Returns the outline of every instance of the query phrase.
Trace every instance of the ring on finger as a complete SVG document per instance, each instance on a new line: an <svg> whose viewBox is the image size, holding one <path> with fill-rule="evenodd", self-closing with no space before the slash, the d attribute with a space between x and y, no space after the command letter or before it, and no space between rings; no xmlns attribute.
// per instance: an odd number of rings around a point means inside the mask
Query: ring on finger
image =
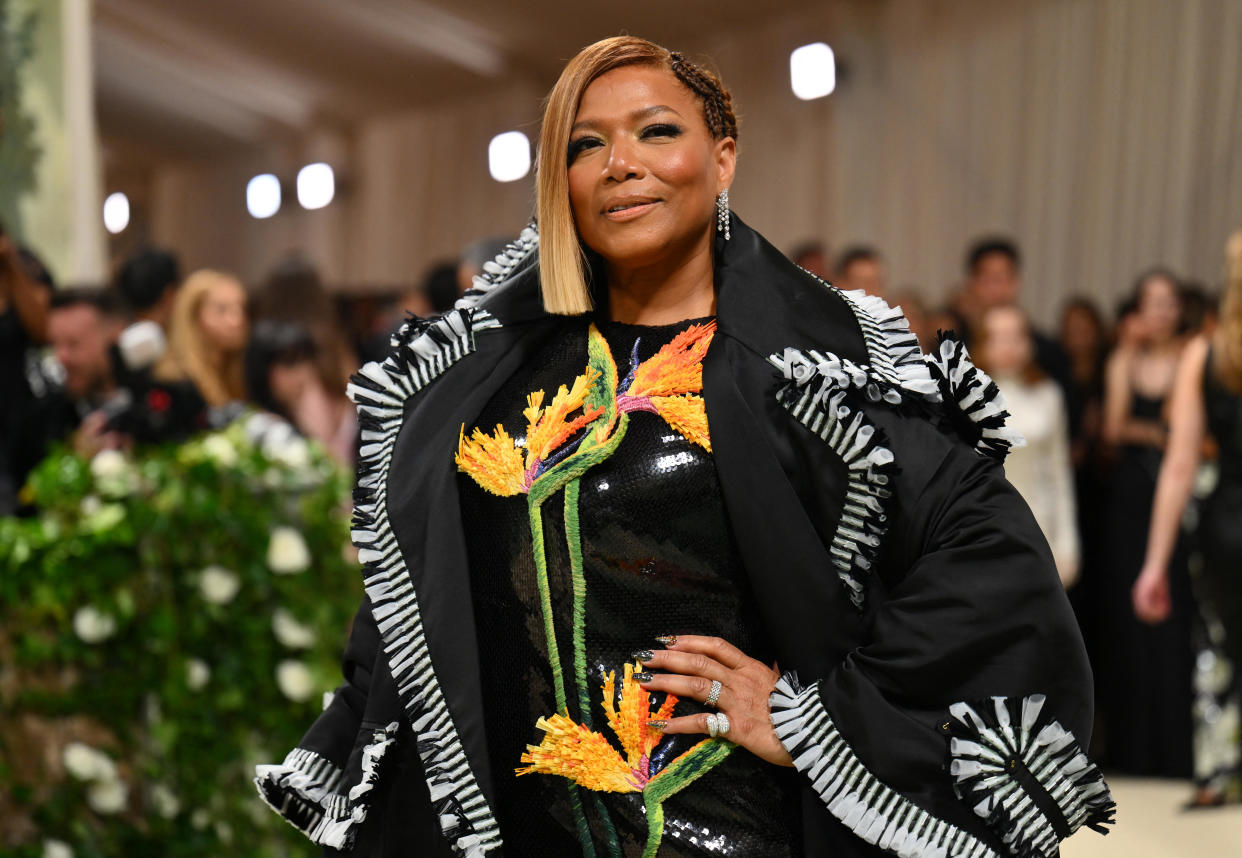
<svg viewBox="0 0 1242 858"><path fill-rule="evenodd" d="M727 735L731 727L728 716L723 713L711 713L706 716L708 733L711 738Z"/></svg>
<svg viewBox="0 0 1242 858"><path fill-rule="evenodd" d="M723 686L721 680L713 680L711 686L709 694L704 702L707 707L716 708Z"/></svg>

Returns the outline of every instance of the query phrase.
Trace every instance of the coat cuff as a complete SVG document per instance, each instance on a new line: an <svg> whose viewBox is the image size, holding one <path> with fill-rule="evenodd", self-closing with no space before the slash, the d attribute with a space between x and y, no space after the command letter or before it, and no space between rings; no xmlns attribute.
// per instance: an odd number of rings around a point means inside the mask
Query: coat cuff
<svg viewBox="0 0 1242 858"><path fill-rule="evenodd" d="M936 817L884 783L871 773L840 734L820 695L818 683L803 689L794 673L787 673L779 680L770 698L772 723L781 742L794 760L794 766L810 780L812 788L834 817L861 839L890 853L905 858L1000 858L996 852L977 836Z"/></svg>
<svg viewBox="0 0 1242 858"><path fill-rule="evenodd" d="M1075 737L1045 710L1045 695L1038 694L1019 699L996 697L980 702L955 704L948 709L951 717L942 724L942 731L950 736L950 770L956 794L1001 838L1014 858L1045 858L1058 854L1058 843L1084 825L1103 834L1114 821L1116 805L1098 768L1089 761Z"/></svg>

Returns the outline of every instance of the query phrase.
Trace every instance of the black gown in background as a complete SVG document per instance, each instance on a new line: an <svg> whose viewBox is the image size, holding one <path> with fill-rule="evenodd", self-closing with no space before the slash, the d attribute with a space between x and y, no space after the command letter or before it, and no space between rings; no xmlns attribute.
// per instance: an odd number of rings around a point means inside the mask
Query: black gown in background
<svg viewBox="0 0 1242 858"><path fill-rule="evenodd" d="M1148 626L1134 617L1131 590L1145 558L1151 511L1162 457L1161 449L1142 445L1124 445L1113 471L1111 497L1107 514L1105 579L1103 583L1099 648L1101 657L1096 667L1099 696L1097 703L1104 729L1103 752L1105 766L1129 774L1189 778L1192 774L1192 621L1194 610L1184 547L1180 544L1168 566L1173 609L1166 622ZM1164 400L1133 394L1131 417L1159 422Z"/></svg>
<svg viewBox="0 0 1242 858"><path fill-rule="evenodd" d="M1224 631L1223 649L1238 670L1242 662L1242 396L1223 387L1213 368L1210 354L1205 368L1204 395L1208 430L1219 446L1217 484L1202 505L1196 543L1203 560L1201 585L1203 594Z"/></svg>

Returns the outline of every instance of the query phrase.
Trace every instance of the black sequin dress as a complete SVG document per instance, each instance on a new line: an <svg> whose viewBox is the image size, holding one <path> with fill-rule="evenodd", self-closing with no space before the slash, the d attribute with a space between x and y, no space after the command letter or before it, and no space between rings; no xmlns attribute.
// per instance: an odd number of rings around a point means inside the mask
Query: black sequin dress
<svg viewBox="0 0 1242 858"><path fill-rule="evenodd" d="M698 736L647 734L654 746L645 758L635 754L633 724L656 717L665 697L624 680L635 650L654 648L657 634L702 634L722 637L757 659L773 660L729 529L701 400L701 359L715 327L709 319L656 328L601 321L591 328L597 353L590 355L588 325L577 320L511 377L464 432L458 479L480 649L485 721L500 828L513 855L640 855L658 845L659 856L789 856L801 854L797 773L763 762L745 750ZM585 774L578 785L555 771L567 749L543 721L559 711L578 739L591 733L598 755L585 767L629 792L603 791ZM575 456L592 462L575 479L548 492L539 482L572 465ZM606 398L619 407L610 431L593 434L608 423L607 415L580 429ZM594 457L583 449L605 435L614 440L623 421L623 436ZM679 700L673 715L704 711L694 700ZM605 710L605 686L620 712L614 725ZM542 745L547 768L538 769L528 748ZM640 697L626 728L626 695ZM536 529L541 528L544 564L538 563ZM558 420L564 436L548 441ZM550 455L530 469L541 449ZM662 811L663 827L648 824ZM596 377L587 365L606 369Z"/></svg>

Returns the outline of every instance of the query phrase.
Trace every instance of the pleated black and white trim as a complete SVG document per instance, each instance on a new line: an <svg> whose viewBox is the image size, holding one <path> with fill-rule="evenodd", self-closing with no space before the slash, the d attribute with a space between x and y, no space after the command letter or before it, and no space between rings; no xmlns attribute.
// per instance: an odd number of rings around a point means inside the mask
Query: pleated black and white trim
<svg viewBox="0 0 1242 858"><path fill-rule="evenodd" d="M812 786L832 815L861 839L901 858L1001 858L992 848L972 834L930 814L881 781L865 767L837 729L820 696L817 683L804 690L793 673L782 676L770 698L772 723L782 744L792 757L796 768L809 778Z"/></svg>
<svg viewBox="0 0 1242 858"><path fill-rule="evenodd" d="M891 307L883 299L866 294L863 290L846 291L837 290L852 311L860 328L873 372L895 387L933 402L939 401L940 393L926 366L918 341L900 307Z"/></svg>
<svg viewBox="0 0 1242 858"><path fill-rule="evenodd" d="M310 750L294 748L279 765L260 765L256 767L255 783L264 802L293 826L317 843L316 835L328 815L327 808L342 778L342 768Z"/></svg>
<svg viewBox="0 0 1242 858"><path fill-rule="evenodd" d="M353 538L364 566L364 583L394 679L413 727L433 803L444 833L458 854L480 857L501 844L498 826L470 766L429 655L418 601L387 512L387 485L394 447L402 424L406 401L475 348L475 333L500 326L498 321L483 309L469 306L455 309L416 329L413 337L384 362L365 365L349 387L350 396L359 407L362 441L355 505Z"/></svg>
<svg viewBox="0 0 1242 858"><path fill-rule="evenodd" d="M951 718L944 726L950 737L950 769L956 793L1000 836L1014 858L1051 858L1057 854L1059 841L1085 825L1102 834L1114 821L1116 805L1098 768L1089 761L1075 737L1045 711L1046 696L1038 694L1019 699L997 697L974 703L957 703L950 707Z"/></svg>
<svg viewBox="0 0 1242 858"><path fill-rule="evenodd" d="M861 401L901 403L900 390L886 378L833 354L786 349L784 353L768 358L786 380L777 391L777 400L800 422L825 441L847 466L847 485L841 515L831 541L830 553L833 566L855 607L862 608L865 598L865 583L887 529L887 506L891 493L890 482L895 470L894 459L880 432L860 407Z"/></svg>
<svg viewBox="0 0 1242 858"><path fill-rule="evenodd" d="M534 256L538 249L539 237L536 223L532 220L512 243L507 244L503 251L492 260L484 263L481 273L473 278L472 287L456 303L456 308L461 309L472 307L483 296L499 284L511 278L523 268Z"/></svg>
<svg viewBox="0 0 1242 858"><path fill-rule="evenodd" d="M940 332L937 351L923 358L940 391L946 412L958 430L981 454L1003 461L1011 449L1024 446L1025 441L1018 431L1006 425L1009 417L1004 398L992 379L974 365L964 344L953 335Z"/></svg>

